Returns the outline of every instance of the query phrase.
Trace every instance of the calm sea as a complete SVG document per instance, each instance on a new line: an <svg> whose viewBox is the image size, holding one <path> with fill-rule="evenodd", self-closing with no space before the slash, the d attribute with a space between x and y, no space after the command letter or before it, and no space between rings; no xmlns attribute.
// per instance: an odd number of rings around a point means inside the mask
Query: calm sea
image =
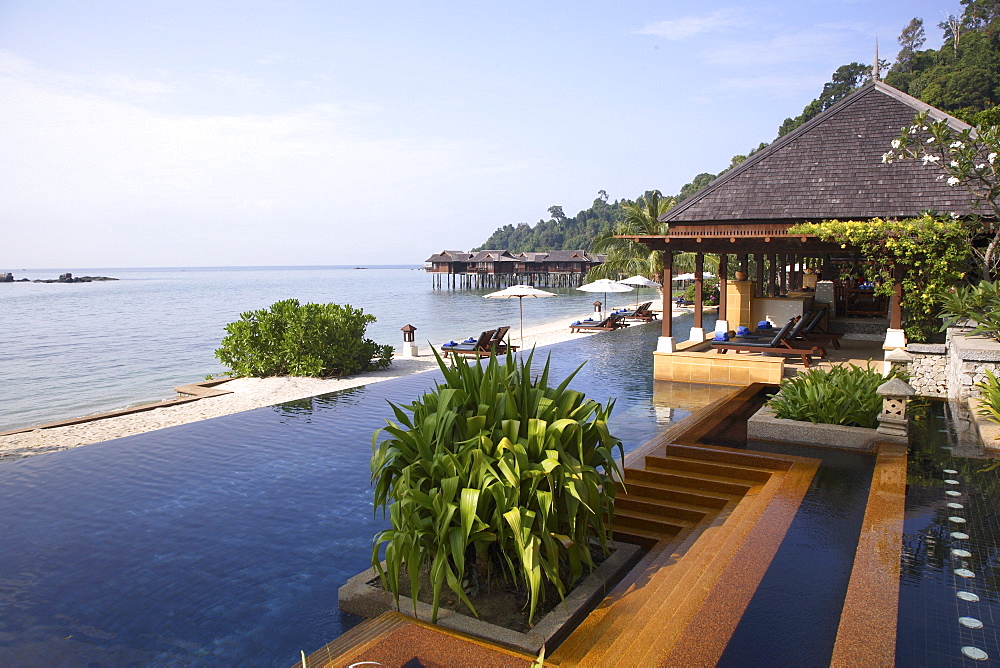
<svg viewBox="0 0 1000 668"><path fill-rule="evenodd" d="M170 398L174 386L203 380L206 375L224 371L214 356L226 326L245 311L264 308L281 299L296 298L303 302L351 304L378 318L368 329L368 336L381 344L401 345L401 327L409 323L417 327L416 340L421 345L468 337L499 325L518 326L518 300L489 300L481 298L491 290L433 290L430 276L416 266L371 266L365 269L342 266L317 267L113 268L14 270L15 278L51 279L69 270L76 276L112 276L120 281L73 284L0 283L0 331L4 340L0 355L0 431ZM558 297L524 300L525 327L591 312L593 301L604 297L568 288L546 288ZM634 292L611 298L613 304L629 302Z"/></svg>

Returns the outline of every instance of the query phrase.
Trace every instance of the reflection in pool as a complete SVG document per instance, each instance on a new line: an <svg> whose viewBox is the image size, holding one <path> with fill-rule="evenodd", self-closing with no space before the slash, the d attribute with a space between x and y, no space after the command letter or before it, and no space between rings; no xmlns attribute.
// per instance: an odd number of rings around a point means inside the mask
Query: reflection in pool
<svg viewBox="0 0 1000 668"><path fill-rule="evenodd" d="M0 609L0 664L238 663L244 665L291 665L302 650L313 651L358 622L337 609L337 589L351 575L368 567L371 537L384 525L381 517L373 517L368 465L371 433L392 414L386 401L407 402L432 385L435 374L422 374L328 395L22 460L0 467ZM561 378L586 361L573 386L596 400L617 399L612 428L631 450L688 412L654 405L651 363L659 328L656 324L587 337L551 348L554 375Z"/></svg>

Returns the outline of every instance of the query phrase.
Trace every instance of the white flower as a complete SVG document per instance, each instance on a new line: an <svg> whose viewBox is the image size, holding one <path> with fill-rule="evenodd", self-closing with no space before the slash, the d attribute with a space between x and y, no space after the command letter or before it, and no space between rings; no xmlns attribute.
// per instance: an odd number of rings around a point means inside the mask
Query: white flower
<svg viewBox="0 0 1000 668"><path fill-rule="evenodd" d="M891 152L884 153L882 156L882 163L891 163L894 156L893 152L889 151Z"/></svg>
<svg viewBox="0 0 1000 668"><path fill-rule="evenodd" d="M950 148L954 149L959 148L964 148L964 144L960 141L956 141L950 144Z"/></svg>
<svg viewBox="0 0 1000 668"><path fill-rule="evenodd" d="M896 139L892 140L891 145L893 149L899 149L901 146L901 142L899 139Z"/></svg>
<svg viewBox="0 0 1000 668"><path fill-rule="evenodd" d="M954 212L950 212L950 216L953 220L957 220L959 217L959 215L958 214Z"/></svg>
<svg viewBox="0 0 1000 668"><path fill-rule="evenodd" d="M949 186L953 186L958 184L961 181L956 177L953 176L948 178L947 183Z"/></svg>
<svg viewBox="0 0 1000 668"><path fill-rule="evenodd" d="M928 137L926 141L928 144L933 142L934 140L934 138L932 137Z"/></svg>
<svg viewBox="0 0 1000 668"><path fill-rule="evenodd" d="M928 126L924 125L921 129L924 131L926 131L928 130Z"/></svg>
<svg viewBox="0 0 1000 668"><path fill-rule="evenodd" d="M993 152L988 155L988 162L992 165L997 157L998 154L995 152Z"/></svg>
<svg viewBox="0 0 1000 668"><path fill-rule="evenodd" d="M940 157L928 154L925 154L922 159L924 165L932 164L936 164L940 161Z"/></svg>
<svg viewBox="0 0 1000 668"><path fill-rule="evenodd" d="M982 164L978 164L975 166L976 170L983 170L985 167L985 163L980 163Z"/></svg>
<svg viewBox="0 0 1000 668"><path fill-rule="evenodd" d="M951 160L949 164L950 166L955 168L959 167L959 163L955 160Z"/></svg>

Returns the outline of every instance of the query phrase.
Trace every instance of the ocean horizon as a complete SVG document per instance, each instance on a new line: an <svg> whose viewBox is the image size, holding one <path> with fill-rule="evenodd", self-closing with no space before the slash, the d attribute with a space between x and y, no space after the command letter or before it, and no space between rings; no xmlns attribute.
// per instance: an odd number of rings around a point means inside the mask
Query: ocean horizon
<svg viewBox="0 0 1000 668"><path fill-rule="evenodd" d="M518 326L518 301L483 299L492 289L435 289L422 265L356 265L177 267L110 267L2 269L14 273L15 283L0 283L0 310L5 337L0 377L7 398L0 419L2 431L173 398L173 387L198 381L225 370L214 356L228 325L246 311L261 309L283 299L296 298L303 302L349 304L377 317L365 335L379 343L401 346L403 325L413 324L422 353L428 353L428 342L438 345L503 325ZM529 327L565 318L567 323L593 310L593 302L603 296L566 287L545 289L558 295L551 298L524 300L524 325ZM49 280L68 272L76 276L109 276L118 281L64 284L19 282L21 278ZM613 306L636 300L636 292L610 296ZM645 299L655 298L655 292L644 290Z"/></svg>

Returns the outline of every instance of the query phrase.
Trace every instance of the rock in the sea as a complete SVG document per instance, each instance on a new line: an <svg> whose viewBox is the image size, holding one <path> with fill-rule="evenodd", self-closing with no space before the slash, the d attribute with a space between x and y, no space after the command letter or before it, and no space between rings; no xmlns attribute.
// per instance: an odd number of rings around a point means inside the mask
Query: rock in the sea
<svg viewBox="0 0 1000 668"><path fill-rule="evenodd" d="M14 282L14 277L12 273L0 273L0 282Z"/></svg>

